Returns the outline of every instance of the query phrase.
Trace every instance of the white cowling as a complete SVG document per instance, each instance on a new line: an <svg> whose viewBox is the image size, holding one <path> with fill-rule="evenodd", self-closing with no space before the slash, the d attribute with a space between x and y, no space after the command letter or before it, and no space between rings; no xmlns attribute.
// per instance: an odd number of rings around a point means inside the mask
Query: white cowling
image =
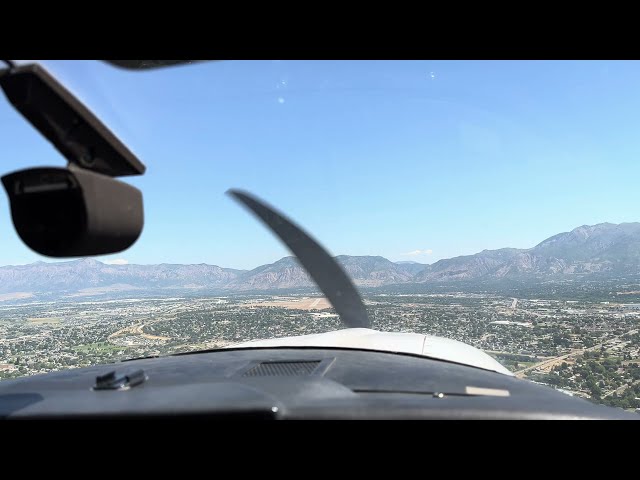
<svg viewBox="0 0 640 480"><path fill-rule="evenodd" d="M409 353L458 363L493 371L507 375L513 374L493 358L479 349L458 341L445 338L414 333L382 332L365 328L349 328L324 333L251 341L228 346L228 348L280 347L285 346L324 347L340 347L395 352Z"/></svg>

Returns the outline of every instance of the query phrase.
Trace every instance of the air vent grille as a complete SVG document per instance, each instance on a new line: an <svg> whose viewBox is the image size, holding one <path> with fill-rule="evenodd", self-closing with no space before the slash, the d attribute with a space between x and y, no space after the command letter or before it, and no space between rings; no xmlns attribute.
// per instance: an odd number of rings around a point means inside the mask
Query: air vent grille
<svg viewBox="0 0 640 480"><path fill-rule="evenodd" d="M243 375L245 377L278 376L304 376L311 375L314 371L320 365L321 361L292 361L284 362L280 361L272 362L263 362L246 371Z"/></svg>

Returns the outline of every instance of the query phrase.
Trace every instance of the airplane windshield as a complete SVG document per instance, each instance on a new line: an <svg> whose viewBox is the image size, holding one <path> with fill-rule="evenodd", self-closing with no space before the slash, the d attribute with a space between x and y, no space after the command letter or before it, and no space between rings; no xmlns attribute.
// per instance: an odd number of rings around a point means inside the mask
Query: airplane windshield
<svg viewBox="0 0 640 480"><path fill-rule="evenodd" d="M120 178L143 192L145 228L133 247L114 255L61 259L42 256L29 249L14 232L8 197L0 194L0 220L3 236L0 258L0 380L133 358L226 347L245 342L336 331L345 328L337 313L287 247L224 193L232 187L251 192L279 208L325 246L360 290L373 331L437 336L462 342L490 355L514 375L599 403L634 411L640 408L640 203L638 152L640 148L640 63L633 61L214 61L137 71L122 69L101 61L42 61L38 62L86 104L148 168L143 175ZM4 173L37 166L65 167L67 162L4 98L0 99L0 137Z"/></svg>

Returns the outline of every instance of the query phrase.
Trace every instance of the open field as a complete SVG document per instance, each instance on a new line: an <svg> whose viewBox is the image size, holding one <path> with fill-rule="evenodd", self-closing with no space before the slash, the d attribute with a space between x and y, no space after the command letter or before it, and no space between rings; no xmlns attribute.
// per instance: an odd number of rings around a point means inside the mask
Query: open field
<svg viewBox="0 0 640 480"><path fill-rule="evenodd" d="M28 317L27 322L31 324L56 324L60 323L61 319L60 318L48 317L43 317L41 318L29 318Z"/></svg>
<svg viewBox="0 0 640 480"><path fill-rule="evenodd" d="M332 308L327 299L323 297L312 297L308 298L295 298L272 300L266 301L252 302L241 305L248 307L274 307L287 309L304 310L320 310Z"/></svg>

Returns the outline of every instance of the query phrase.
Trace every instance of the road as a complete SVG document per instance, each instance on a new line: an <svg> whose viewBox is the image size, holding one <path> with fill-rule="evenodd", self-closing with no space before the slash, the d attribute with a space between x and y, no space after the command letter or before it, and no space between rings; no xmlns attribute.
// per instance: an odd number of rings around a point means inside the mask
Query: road
<svg viewBox="0 0 640 480"><path fill-rule="evenodd" d="M593 351L601 348L605 344L628 334L635 334L639 329L633 329L622 334L611 338L594 346L584 349L575 350L567 354L557 357L552 358L523 369L515 373L515 376L519 378L523 378L526 372L543 367L549 367L549 369L570 357L579 355L589 351Z"/></svg>

